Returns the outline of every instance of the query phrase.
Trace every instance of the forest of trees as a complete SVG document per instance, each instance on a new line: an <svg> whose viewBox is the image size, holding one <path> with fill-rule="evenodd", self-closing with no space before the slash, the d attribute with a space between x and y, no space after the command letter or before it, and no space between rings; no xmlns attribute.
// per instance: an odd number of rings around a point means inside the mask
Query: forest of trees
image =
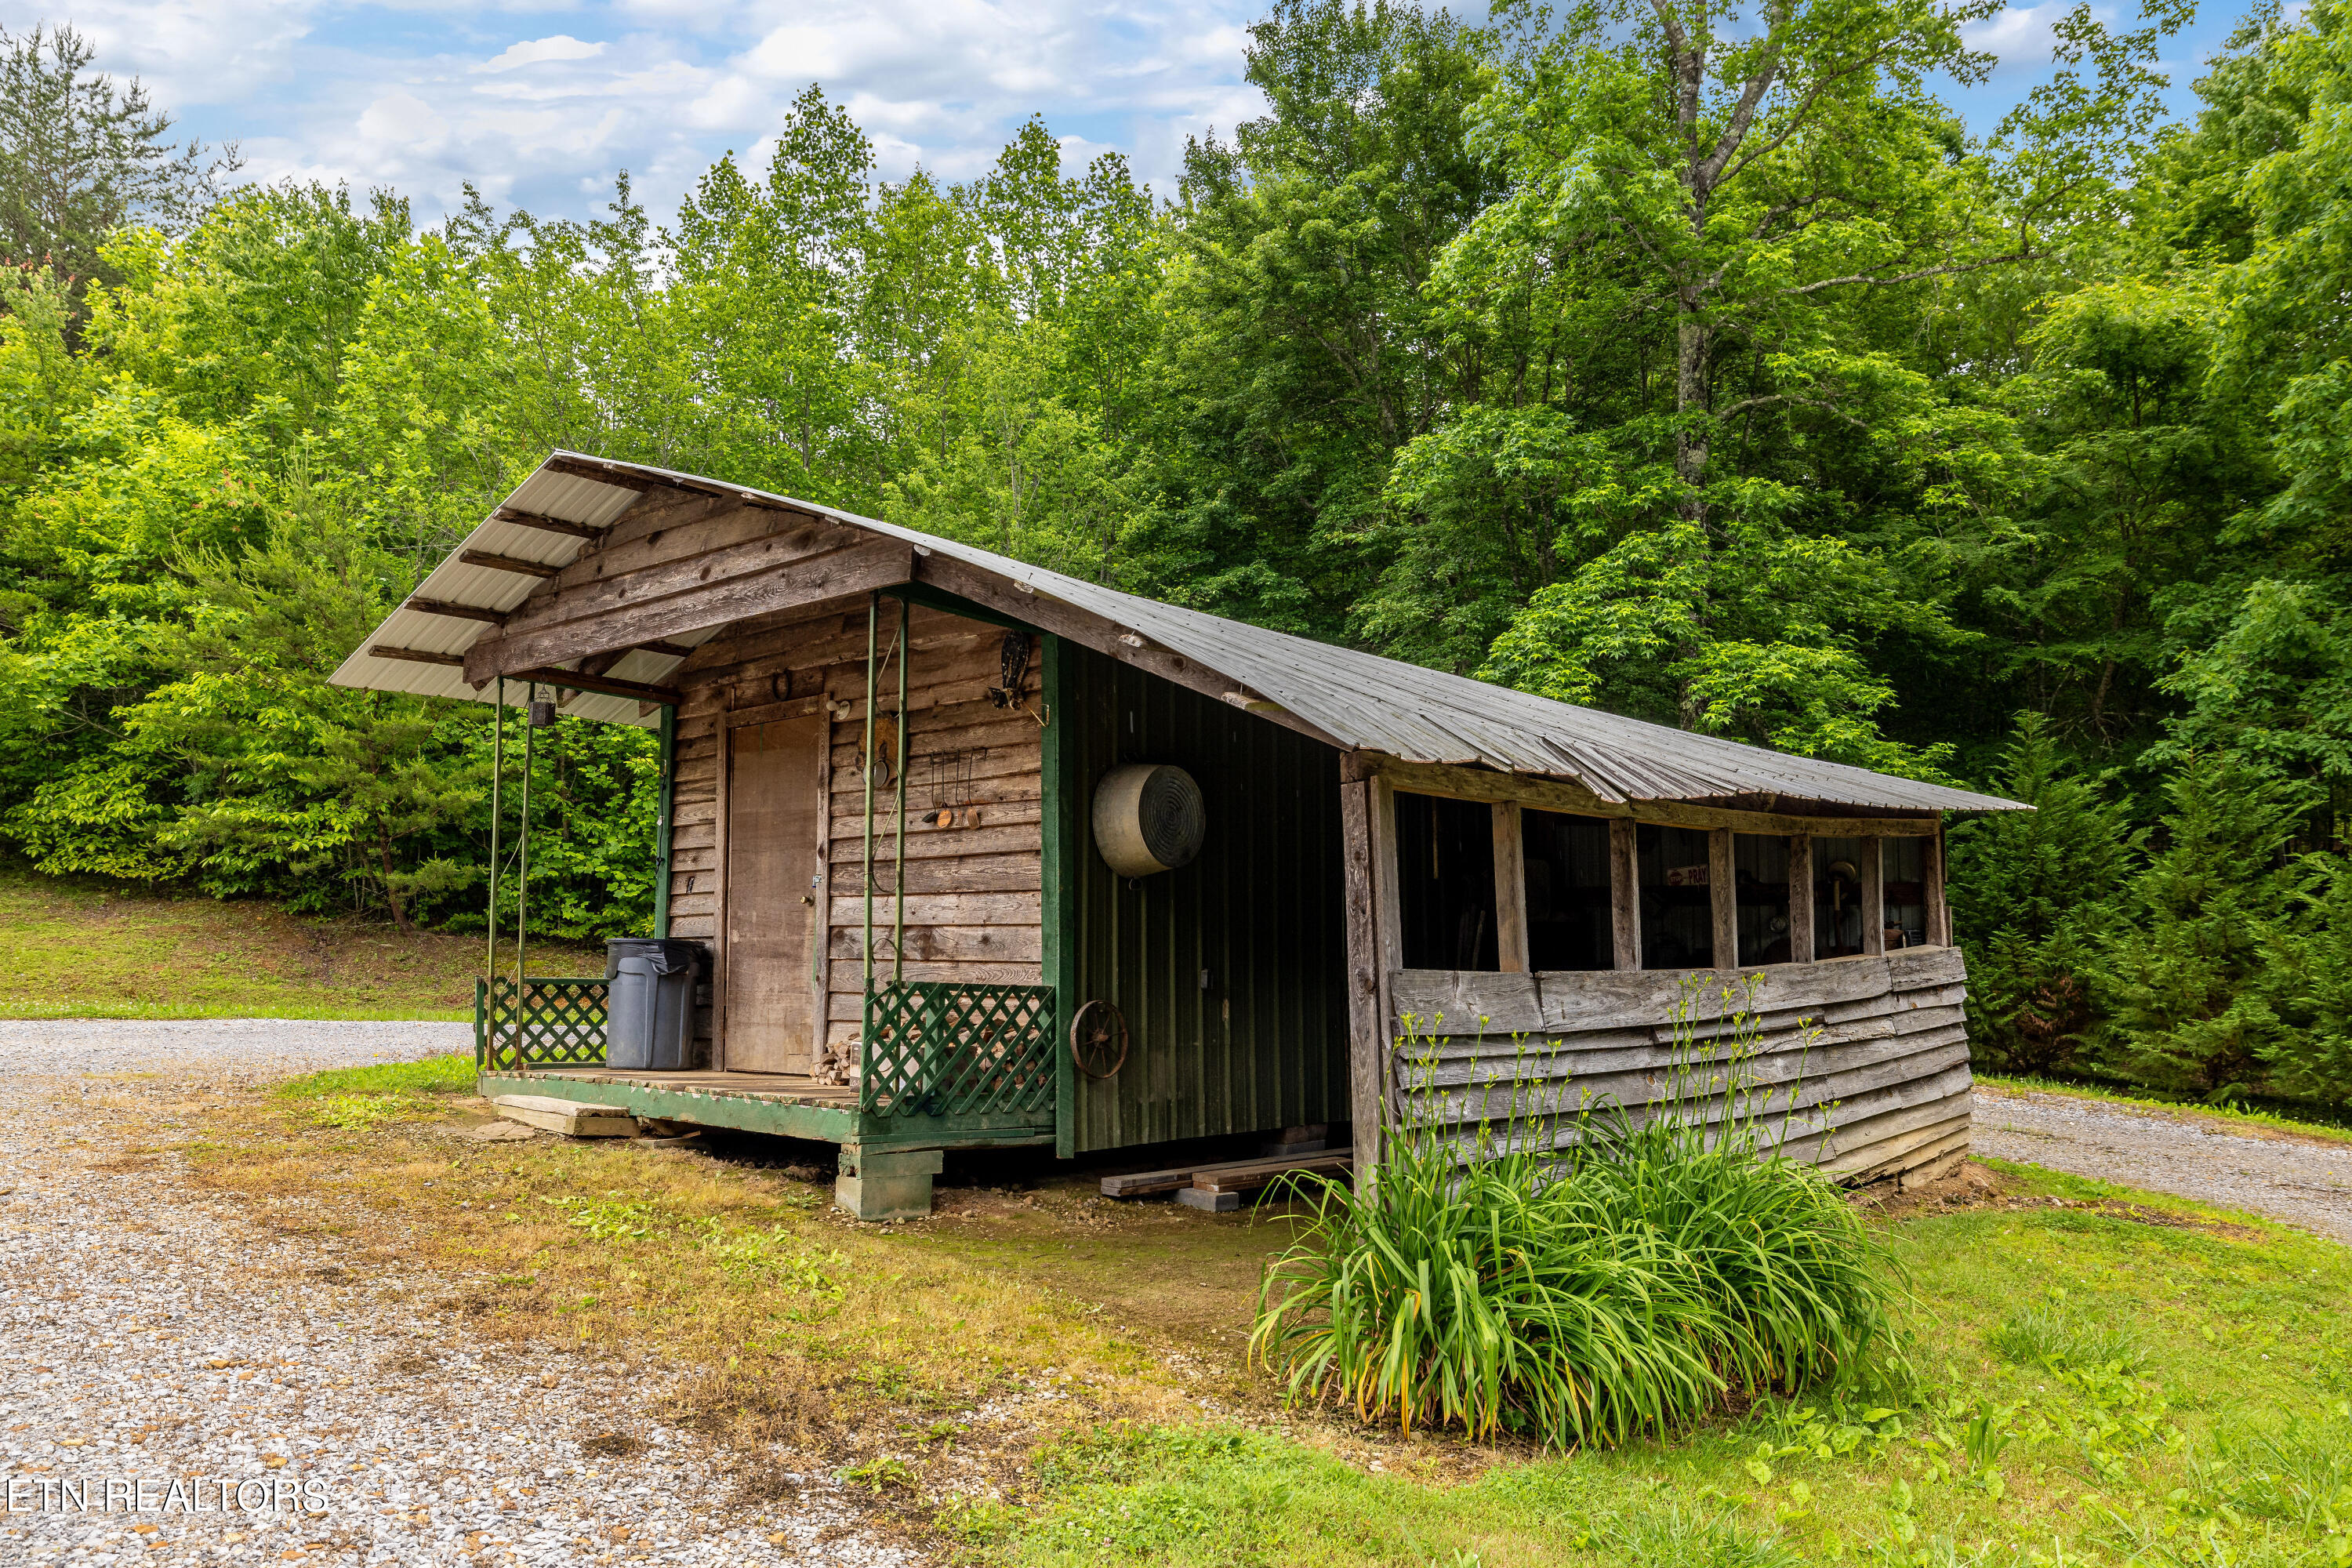
<svg viewBox="0 0 2352 1568"><path fill-rule="evenodd" d="M0 837L34 868L479 931L488 831L488 710L330 689L322 679L457 537L554 446L702 472L871 514L1221 614L1738 740L1992 789L2040 808L1954 827L1954 919L1969 952L1979 1061L2194 1094L2352 1098L2352 3L2254 15L2198 83L2194 116L2167 120L2151 63L2187 13L2160 0L2132 31L2064 16L2052 75L1983 139L1934 95L1990 70L1962 37L1998 0L1769 0L1743 16L1681 0L1503 6L1476 28L1404 4L1284 0L1251 31L1246 68L1270 111L1188 148L1180 187L1157 199L1112 155L1073 176L1039 121L970 184L878 178L870 141L819 85L779 110L767 167L721 159L667 217L646 211L622 175L605 217L583 226L470 202L424 229L398 194L239 183L236 159L191 145L68 29L0 42ZM656 763L643 733L571 722L548 732L534 791L534 923L573 936L624 933L646 921Z"/></svg>

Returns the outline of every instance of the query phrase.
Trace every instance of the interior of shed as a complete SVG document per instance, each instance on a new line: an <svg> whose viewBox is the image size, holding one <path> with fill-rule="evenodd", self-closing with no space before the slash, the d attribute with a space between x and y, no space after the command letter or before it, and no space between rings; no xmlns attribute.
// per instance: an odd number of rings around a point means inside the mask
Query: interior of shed
<svg viewBox="0 0 2352 1568"><path fill-rule="evenodd" d="M1403 969L1503 973L1771 966L1946 943L1939 831L1934 817L1888 817L1871 833L1764 833L1686 822L1633 821L1397 787L1391 794L1397 867L1397 937ZM1612 868L1612 831L1631 837L1631 877ZM1622 928L1635 933L1628 963L1617 940ZM1828 818L1823 826L1849 827L1853 818ZM1811 877L1791 878L1790 867L1810 868ZM1685 815L1662 805L1643 813Z"/></svg>

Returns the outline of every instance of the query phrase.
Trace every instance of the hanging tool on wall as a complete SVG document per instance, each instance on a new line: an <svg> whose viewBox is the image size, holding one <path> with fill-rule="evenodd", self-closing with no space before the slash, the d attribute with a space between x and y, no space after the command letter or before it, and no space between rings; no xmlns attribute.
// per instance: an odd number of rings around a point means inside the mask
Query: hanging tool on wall
<svg viewBox="0 0 2352 1568"><path fill-rule="evenodd" d="M1031 711L1042 727L1045 721L1045 714L1028 710L1025 684L1032 658L1030 634L1016 630L1007 630L1000 648L1000 684L985 689L989 700L997 707L1018 711Z"/></svg>

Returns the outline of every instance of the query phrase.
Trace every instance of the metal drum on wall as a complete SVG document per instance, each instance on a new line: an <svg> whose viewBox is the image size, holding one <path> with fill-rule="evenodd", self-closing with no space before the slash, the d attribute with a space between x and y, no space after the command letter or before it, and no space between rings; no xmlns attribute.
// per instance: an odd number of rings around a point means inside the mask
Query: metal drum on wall
<svg viewBox="0 0 2352 1568"><path fill-rule="evenodd" d="M1096 788L1092 812L1094 837L1104 861L1121 877L1138 878L1176 868L1191 863L1201 851L1206 830L1205 803L1197 784L1185 770L1170 764L1129 763L1111 768Z"/></svg>

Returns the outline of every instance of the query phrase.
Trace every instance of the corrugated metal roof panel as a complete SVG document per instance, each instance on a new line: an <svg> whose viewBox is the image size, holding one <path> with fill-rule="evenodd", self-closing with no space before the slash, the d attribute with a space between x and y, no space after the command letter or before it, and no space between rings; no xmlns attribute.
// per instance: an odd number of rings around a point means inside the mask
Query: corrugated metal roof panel
<svg viewBox="0 0 2352 1568"><path fill-rule="evenodd" d="M1887 810L2017 810L2018 802L1788 754L1569 704L1133 595L961 543L824 506L664 469L558 452L549 460L594 464L613 471L798 509L923 547L1102 617L1257 693L1346 745L1415 762L1473 765L1574 780L1607 800L1684 801L1765 795ZM583 541L488 521L420 585L415 595L509 611L528 597L536 582L462 563L467 549L559 564L574 560ZM519 485L507 506L598 527L613 521L638 498L635 489L543 468ZM453 668L368 658L362 647L335 673L338 683L478 699ZM461 653L486 629L481 623L447 622L401 609L370 642ZM635 723L635 703L605 698L577 701L569 711Z"/></svg>
<svg viewBox="0 0 2352 1568"><path fill-rule="evenodd" d="M369 650L380 646L461 658L492 626L485 621L441 616L410 607L419 600L510 613L539 588L543 579L467 563L462 557L470 551L559 567L576 560L587 540L499 520L498 511L515 510L598 528L608 526L637 499L638 491L542 468L530 475L452 551L330 679L342 686L484 702L495 700L496 683L476 690L457 667L374 657ZM563 701L562 713L605 722L650 727L658 716L642 713L636 699L580 692ZM683 659L636 649L604 673L643 684L659 684ZM509 704L519 706L527 699L526 688L509 683ZM706 633L669 639L690 646L707 637Z"/></svg>

